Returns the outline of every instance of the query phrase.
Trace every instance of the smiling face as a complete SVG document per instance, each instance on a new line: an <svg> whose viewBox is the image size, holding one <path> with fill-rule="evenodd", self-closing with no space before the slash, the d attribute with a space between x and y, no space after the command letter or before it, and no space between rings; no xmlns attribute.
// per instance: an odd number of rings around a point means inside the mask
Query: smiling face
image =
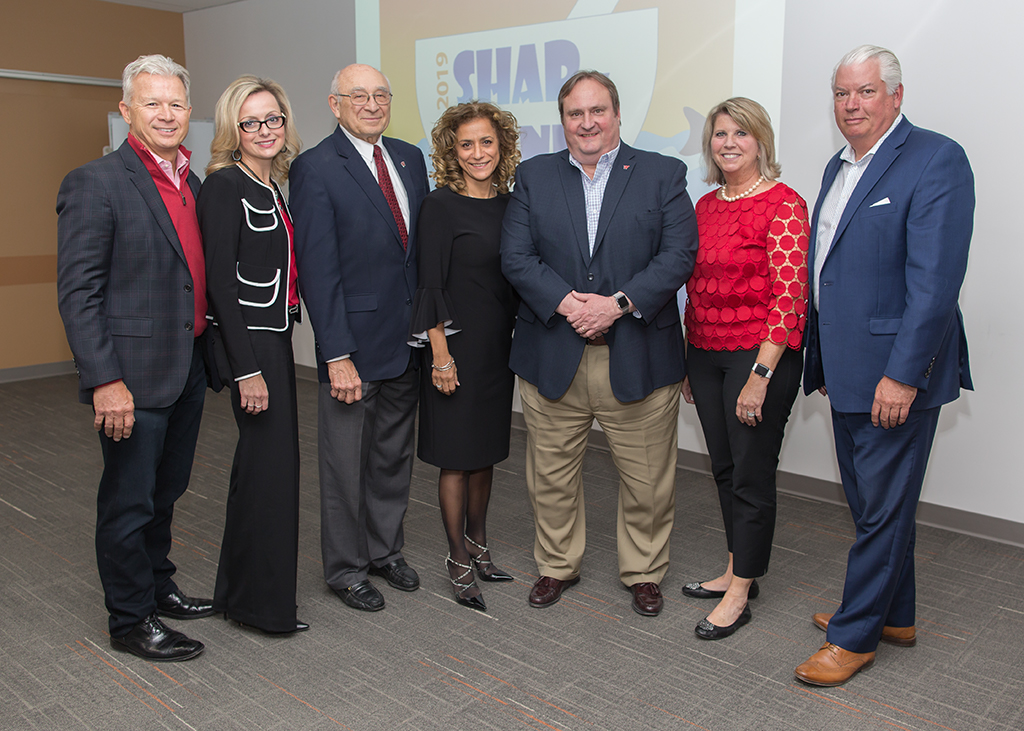
<svg viewBox="0 0 1024 731"><path fill-rule="evenodd" d="M481 193L489 196L491 191L493 175L500 159L500 148L497 132L491 120L480 117L461 124L456 131L456 139L455 150L459 167L462 169L468 192L479 198Z"/></svg>
<svg viewBox="0 0 1024 731"><path fill-rule="evenodd" d="M240 150L243 162L253 168L265 166L284 148L285 127L270 129L264 123L255 133L248 133L240 128ZM253 120L263 121L271 117L282 117L283 113L277 100L271 92L263 90L250 95L240 107L238 121Z"/></svg>
<svg viewBox="0 0 1024 731"><path fill-rule="evenodd" d="M390 92L388 82L384 75L370 66L356 64L345 68L339 73L337 89L342 94L364 93L370 96L367 103L361 106L354 105L349 96L339 96L332 94L329 98L330 107L341 126L354 136L374 145L390 123L390 103L382 106L372 96L377 92Z"/></svg>
<svg viewBox="0 0 1024 731"><path fill-rule="evenodd" d="M620 134L620 115L614 111L610 92L600 83L591 79L581 79L564 99L562 121L567 146L572 156L585 167L595 166L603 154L612 150L619 144Z"/></svg>
<svg viewBox="0 0 1024 731"><path fill-rule="evenodd" d="M880 76L878 60L873 59L860 64L841 67L837 70L833 92L834 96L834 112L837 125L845 138L853 148L857 159L866 154L885 133L899 114L903 93L902 84L890 95Z"/></svg>
<svg viewBox="0 0 1024 731"><path fill-rule="evenodd" d="M729 114L720 113L715 119L713 132L711 138L711 147L713 159L723 174L729 186L741 186L748 180L752 181L758 175L758 165L759 145L754 135L738 126Z"/></svg>
<svg viewBox="0 0 1024 731"><path fill-rule="evenodd" d="M176 76L166 76L143 73L135 78L132 85L132 98L130 104L119 102L119 109L132 134L156 155L171 162L175 161L179 147L188 133L191 108L188 104L186 91L183 82Z"/></svg>

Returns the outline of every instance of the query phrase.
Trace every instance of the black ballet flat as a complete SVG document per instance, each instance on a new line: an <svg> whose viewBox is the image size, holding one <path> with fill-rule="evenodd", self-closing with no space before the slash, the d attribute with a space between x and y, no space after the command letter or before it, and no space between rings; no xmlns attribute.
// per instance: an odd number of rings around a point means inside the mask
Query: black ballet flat
<svg viewBox="0 0 1024 731"><path fill-rule="evenodd" d="M688 597L700 599L721 598L725 596L725 591L715 591L704 588L700 582L693 582L687 584L682 587L682 593ZM748 590L748 600L754 599L758 597L760 589L757 580L754 579Z"/></svg>
<svg viewBox="0 0 1024 731"><path fill-rule="evenodd" d="M725 638L735 633L738 628L748 623L752 617L749 606L745 606L740 615L735 622L727 626L718 626L713 624L706 618L701 620L695 628L695 634L699 637L706 640L716 640Z"/></svg>

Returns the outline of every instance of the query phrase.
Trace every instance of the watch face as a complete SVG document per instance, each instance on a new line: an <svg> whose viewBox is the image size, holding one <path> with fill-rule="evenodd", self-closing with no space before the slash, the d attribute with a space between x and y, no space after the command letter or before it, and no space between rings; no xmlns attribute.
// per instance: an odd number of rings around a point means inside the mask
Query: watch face
<svg viewBox="0 0 1024 731"><path fill-rule="evenodd" d="M620 310L625 311L627 310L629 306L628 299L623 294L619 294L614 297L616 303L620 309Z"/></svg>

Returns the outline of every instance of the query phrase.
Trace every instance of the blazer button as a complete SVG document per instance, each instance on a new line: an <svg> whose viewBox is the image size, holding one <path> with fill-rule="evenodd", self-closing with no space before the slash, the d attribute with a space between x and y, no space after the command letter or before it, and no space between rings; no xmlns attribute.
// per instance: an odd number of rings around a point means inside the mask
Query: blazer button
<svg viewBox="0 0 1024 731"><path fill-rule="evenodd" d="M192 292L193 288L191 284L185 284L184 287L184 291L189 293Z"/></svg>
<svg viewBox="0 0 1024 731"><path fill-rule="evenodd" d="M588 273L588 281L592 281L594 280L594 276L593 273Z"/></svg>
<svg viewBox="0 0 1024 731"><path fill-rule="evenodd" d="M406 301L406 305L410 305L412 304L412 300L411 299L407 299Z"/></svg>
<svg viewBox="0 0 1024 731"><path fill-rule="evenodd" d="M185 322L185 330L188 331L192 331L193 329L193 323L189 322Z"/></svg>

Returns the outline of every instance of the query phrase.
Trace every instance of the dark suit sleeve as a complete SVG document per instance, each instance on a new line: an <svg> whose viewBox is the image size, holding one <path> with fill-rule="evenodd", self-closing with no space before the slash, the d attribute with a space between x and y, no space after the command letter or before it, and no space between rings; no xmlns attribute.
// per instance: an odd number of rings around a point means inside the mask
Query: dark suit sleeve
<svg viewBox="0 0 1024 731"><path fill-rule="evenodd" d="M517 172L516 184L503 220L500 248L502 271L524 302L541 321L550 326L556 309L562 301L574 288L541 259L531 226L530 172L533 168L527 165L525 170L522 165Z"/></svg>
<svg viewBox="0 0 1024 731"><path fill-rule="evenodd" d="M659 249L646 267L638 272L620 287L641 314L644 321L649 324L665 305L689 279L693 271L698 244L698 235L694 209L686 190L686 165L676 161L674 171L660 203L661 217L661 235Z"/></svg>
<svg viewBox="0 0 1024 731"><path fill-rule="evenodd" d="M115 219L108 189L92 167L81 167L66 175L59 190L56 209L58 216L58 251L57 276L58 304L68 340L80 375L80 384L83 389L89 389L123 378L123 372L117 356L106 316L105 298L110 276L115 230Z"/></svg>
<svg viewBox="0 0 1024 731"><path fill-rule="evenodd" d="M244 194L237 182L228 175L219 171L209 175L202 187L197 203L197 210L205 251L207 282L207 297L217 321L227 352L233 378L256 374L260 368L251 344L246 323L238 301L237 262L243 212L240 201Z"/></svg>
<svg viewBox="0 0 1024 731"><path fill-rule="evenodd" d="M907 219L906 306L884 374L895 380L924 390L928 384L926 373L931 362L936 356L956 311L959 293L966 271L972 229L975 200L973 174L964 150L954 142L949 141L938 149L926 165L913 192Z"/></svg>
<svg viewBox="0 0 1024 731"><path fill-rule="evenodd" d="M346 254L339 247L335 221L334 205L318 166L302 155L293 162L290 172L291 210L294 219L296 259L304 299L316 337L321 359L326 362L357 351L358 345L348 322L342 276L341 257Z"/></svg>

